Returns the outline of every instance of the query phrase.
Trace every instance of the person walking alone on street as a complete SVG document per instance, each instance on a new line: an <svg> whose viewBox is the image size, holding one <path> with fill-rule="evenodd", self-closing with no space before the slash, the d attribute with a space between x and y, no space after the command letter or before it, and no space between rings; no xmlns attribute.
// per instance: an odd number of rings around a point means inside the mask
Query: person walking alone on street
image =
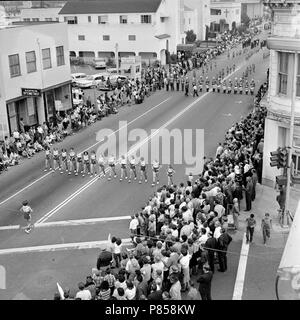
<svg viewBox="0 0 300 320"><path fill-rule="evenodd" d="M213 272L211 271L209 266L205 265L204 264L203 271L204 271L203 274L202 273L197 281L199 284L199 290L201 297L202 300L212 300L211 293L211 284L213 276Z"/></svg>
<svg viewBox="0 0 300 320"><path fill-rule="evenodd" d="M253 240L253 238L254 231L256 224L256 220L254 218L254 214L251 214L246 220L246 240L247 245L249 242L249 240L251 244Z"/></svg>
<svg viewBox="0 0 300 320"><path fill-rule="evenodd" d="M29 204L27 200L25 200L24 202L23 200L22 207L21 206L20 210L23 214L24 218L25 219L27 224L25 228L24 227L24 231L28 234L30 233L33 227L33 225L31 223L31 214L33 211Z"/></svg>
<svg viewBox="0 0 300 320"><path fill-rule="evenodd" d="M272 219L270 217L269 213L265 213L265 215L263 219L262 220L261 226L263 237L263 244L266 245L267 243L267 239L270 239L270 233L272 226Z"/></svg>

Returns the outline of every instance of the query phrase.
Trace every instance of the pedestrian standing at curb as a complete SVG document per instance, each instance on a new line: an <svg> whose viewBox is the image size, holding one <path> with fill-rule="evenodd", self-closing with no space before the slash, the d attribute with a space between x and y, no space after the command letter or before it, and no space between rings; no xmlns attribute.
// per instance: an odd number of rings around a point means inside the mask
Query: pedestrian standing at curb
<svg viewBox="0 0 300 320"><path fill-rule="evenodd" d="M266 245L267 241L267 239L270 239L270 233L272 226L272 219L270 217L269 213L265 213L265 215L263 219L262 220L261 226L263 237L263 244Z"/></svg>
<svg viewBox="0 0 300 320"><path fill-rule="evenodd" d="M30 233L33 227L33 225L31 223L31 214L33 211L29 204L27 200L25 200L24 202L23 200L22 206L20 210L23 214L25 221L26 219L27 225L24 229L24 231L28 234Z"/></svg>
<svg viewBox="0 0 300 320"><path fill-rule="evenodd" d="M250 240L250 243L252 243L253 239L254 230L256 225L256 220L254 218L254 214L251 214L246 220L246 226L247 224L246 231L246 243L248 244Z"/></svg>

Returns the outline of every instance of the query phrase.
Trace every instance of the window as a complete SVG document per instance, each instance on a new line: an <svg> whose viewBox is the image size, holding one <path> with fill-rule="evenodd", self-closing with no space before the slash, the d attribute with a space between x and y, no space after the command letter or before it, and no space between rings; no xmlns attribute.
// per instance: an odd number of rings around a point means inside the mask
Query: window
<svg viewBox="0 0 300 320"><path fill-rule="evenodd" d="M45 21L52 21L52 18L45 18Z"/></svg>
<svg viewBox="0 0 300 320"><path fill-rule="evenodd" d="M78 40L80 41L84 41L85 39L85 35L78 35Z"/></svg>
<svg viewBox="0 0 300 320"><path fill-rule="evenodd" d="M39 20L39 18L32 18L33 23L34 22L38 22Z"/></svg>
<svg viewBox="0 0 300 320"><path fill-rule="evenodd" d="M150 24L151 24L152 19L150 18L152 18L151 15L141 15L141 23Z"/></svg>
<svg viewBox="0 0 300 320"><path fill-rule="evenodd" d="M15 55L9 55L9 65L10 73L11 77L16 77L21 75L20 64L19 59L19 55L17 54L13 54Z"/></svg>
<svg viewBox="0 0 300 320"><path fill-rule="evenodd" d="M221 9L210 9L210 14L213 15L221 15Z"/></svg>
<svg viewBox="0 0 300 320"><path fill-rule="evenodd" d="M289 54L284 52L280 52L278 53L279 61L279 69L278 78L279 82L278 93L283 94L287 94L287 90L288 72L288 62Z"/></svg>
<svg viewBox="0 0 300 320"><path fill-rule="evenodd" d="M57 66L65 65L64 54L64 50L63 46L59 46L57 47L56 48L56 52L57 62Z"/></svg>
<svg viewBox="0 0 300 320"><path fill-rule="evenodd" d="M103 35L103 41L110 41L110 36L108 35Z"/></svg>
<svg viewBox="0 0 300 320"><path fill-rule="evenodd" d="M45 48L47 49L42 49L42 57L43 67L44 71L46 69L50 69L52 67L51 62L51 57L50 48Z"/></svg>
<svg viewBox="0 0 300 320"><path fill-rule="evenodd" d="M296 96L299 97L300 97L300 54L298 54L298 69L297 74L296 89Z"/></svg>
<svg viewBox="0 0 300 320"><path fill-rule="evenodd" d="M35 51L29 51L31 52L26 52L26 59L27 73L37 72L36 71L36 56Z"/></svg>
<svg viewBox="0 0 300 320"><path fill-rule="evenodd" d="M30 18L24 18L23 21L26 22L30 22Z"/></svg>
<svg viewBox="0 0 300 320"><path fill-rule="evenodd" d="M121 15L120 18L120 24L127 24L128 23L128 19L127 15Z"/></svg>
<svg viewBox="0 0 300 320"><path fill-rule="evenodd" d="M101 15L103 16L98 16L98 24L106 24L108 21L108 16L106 15Z"/></svg>
<svg viewBox="0 0 300 320"><path fill-rule="evenodd" d="M68 23L69 24L78 24L77 16L66 16L68 17L64 17L64 21Z"/></svg>
<svg viewBox="0 0 300 320"><path fill-rule="evenodd" d="M88 22L91 23L91 16L88 16Z"/></svg>
<svg viewBox="0 0 300 320"><path fill-rule="evenodd" d="M136 41L136 35L129 35L128 38L129 41Z"/></svg>

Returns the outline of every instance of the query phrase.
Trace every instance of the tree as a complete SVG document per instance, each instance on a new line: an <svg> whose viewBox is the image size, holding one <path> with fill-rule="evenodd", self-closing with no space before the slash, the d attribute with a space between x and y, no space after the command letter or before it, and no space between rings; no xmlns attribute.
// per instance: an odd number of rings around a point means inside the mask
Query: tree
<svg viewBox="0 0 300 320"><path fill-rule="evenodd" d="M189 30L187 31L186 32L186 44L191 44L195 42L197 38L196 34L192 31L194 30Z"/></svg>
<svg viewBox="0 0 300 320"><path fill-rule="evenodd" d="M249 27L250 21L250 20L249 16L245 13L243 12L241 16L241 20L242 24L243 24L247 27Z"/></svg>

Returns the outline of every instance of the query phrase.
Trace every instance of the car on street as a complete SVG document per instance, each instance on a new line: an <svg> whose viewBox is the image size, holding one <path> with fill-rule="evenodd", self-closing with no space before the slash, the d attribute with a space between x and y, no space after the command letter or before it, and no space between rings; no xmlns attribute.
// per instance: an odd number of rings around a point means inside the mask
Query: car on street
<svg viewBox="0 0 300 320"><path fill-rule="evenodd" d="M93 61L93 65L95 69L106 69L106 59L104 58L95 58Z"/></svg>
<svg viewBox="0 0 300 320"><path fill-rule="evenodd" d="M84 73L73 73L72 75L71 73L72 84L75 85L76 85L77 81L83 79L84 79L88 76Z"/></svg>
<svg viewBox="0 0 300 320"><path fill-rule="evenodd" d="M83 79L77 81L76 83L78 87L83 89L86 88L91 88L96 87L106 79L104 78L108 75L104 73L100 73L98 74L90 75Z"/></svg>

